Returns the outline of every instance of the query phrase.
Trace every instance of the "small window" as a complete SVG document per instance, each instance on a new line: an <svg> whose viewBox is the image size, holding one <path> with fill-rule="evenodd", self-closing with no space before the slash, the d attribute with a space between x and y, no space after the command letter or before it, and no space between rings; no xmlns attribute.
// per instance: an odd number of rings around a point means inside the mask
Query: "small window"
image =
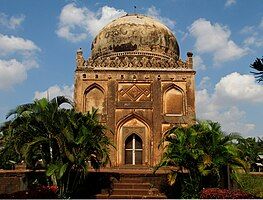
<svg viewBox="0 0 263 200"><path fill-rule="evenodd" d="M126 139L125 144L125 164L130 164L135 165L142 164L142 142L141 138L137 135L136 134L132 134Z"/></svg>

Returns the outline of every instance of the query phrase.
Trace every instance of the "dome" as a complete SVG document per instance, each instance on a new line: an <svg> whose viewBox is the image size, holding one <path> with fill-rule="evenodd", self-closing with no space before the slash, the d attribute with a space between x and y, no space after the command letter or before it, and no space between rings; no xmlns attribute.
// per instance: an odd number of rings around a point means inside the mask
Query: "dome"
<svg viewBox="0 0 263 200"><path fill-rule="evenodd" d="M106 57L111 57L111 58L123 56L128 57L138 56L145 57L157 57L161 58L170 59L177 61L179 57L179 47L176 39L172 32L166 26L150 17L145 16L136 14L132 15L128 15L128 14L113 21L104 27L95 38L92 44L91 51L92 49L91 58L92 60L96 60L98 58L102 59Z"/></svg>

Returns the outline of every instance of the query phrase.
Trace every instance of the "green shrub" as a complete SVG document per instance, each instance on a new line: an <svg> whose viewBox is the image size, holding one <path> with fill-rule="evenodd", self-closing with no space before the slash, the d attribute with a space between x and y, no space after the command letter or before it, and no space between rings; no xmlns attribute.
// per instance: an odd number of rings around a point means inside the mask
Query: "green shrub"
<svg viewBox="0 0 263 200"><path fill-rule="evenodd" d="M240 187L245 191L259 198L263 198L263 176L257 176L250 174L242 174L238 173L240 174L234 174L236 180L239 186Z"/></svg>

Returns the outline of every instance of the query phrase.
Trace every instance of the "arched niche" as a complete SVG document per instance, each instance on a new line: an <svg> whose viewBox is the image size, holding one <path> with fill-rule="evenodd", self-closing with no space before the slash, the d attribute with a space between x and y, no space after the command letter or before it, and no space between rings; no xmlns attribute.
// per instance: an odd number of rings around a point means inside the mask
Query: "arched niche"
<svg viewBox="0 0 263 200"><path fill-rule="evenodd" d="M150 129L148 125L142 118L138 116L133 114L133 115L128 116L121 120L117 123L116 140L117 164L119 166L127 164L145 165L149 165L150 163L150 139L151 141L150 133ZM134 139L141 144L141 145L140 149L137 145L137 155L135 158L139 159L140 154L141 156L141 161L138 161L134 163L127 163L126 161L126 157L128 152L125 150L130 149L126 146L129 139L134 138L132 137L136 137Z"/></svg>
<svg viewBox="0 0 263 200"><path fill-rule="evenodd" d="M92 108L98 109L98 114L102 114L105 113L106 108L105 105L106 105L105 100L105 96L104 91L102 87L96 84L93 84L85 90L84 97L84 112L87 112L92 110Z"/></svg>
<svg viewBox="0 0 263 200"><path fill-rule="evenodd" d="M165 115L170 116L180 116L184 114L184 94L182 89L174 85L172 85L166 89L163 95L163 111Z"/></svg>

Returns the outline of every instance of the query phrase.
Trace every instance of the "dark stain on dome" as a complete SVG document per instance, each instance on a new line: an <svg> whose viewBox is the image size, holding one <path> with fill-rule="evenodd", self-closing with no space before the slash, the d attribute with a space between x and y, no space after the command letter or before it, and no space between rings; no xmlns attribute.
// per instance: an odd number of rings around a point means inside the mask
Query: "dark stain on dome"
<svg viewBox="0 0 263 200"><path fill-rule="evenodd" d="M130 43L125 43L127 44L115 45L113 46L113 50L114 52L129 51L133 51L137 49L137 45L135 43L134 45Z"/></svg>

